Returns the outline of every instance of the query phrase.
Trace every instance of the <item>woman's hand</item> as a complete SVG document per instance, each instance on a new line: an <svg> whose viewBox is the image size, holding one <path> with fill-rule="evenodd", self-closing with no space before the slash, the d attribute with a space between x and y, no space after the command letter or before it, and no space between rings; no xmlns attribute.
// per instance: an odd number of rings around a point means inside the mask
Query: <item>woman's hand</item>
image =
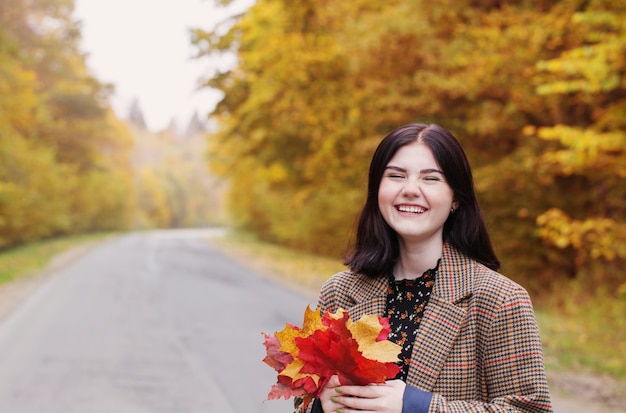
<svg viewBox="0 0 626 413"><path fill-rule="evenodd" d="M406 384L400 380L391 380L381 384L374 384L365 386L341 385L337 376L333 376L329 381L320 395L320 399L324 413L349 413L357 411L384 413L402 413L403 397Z"/></svg>

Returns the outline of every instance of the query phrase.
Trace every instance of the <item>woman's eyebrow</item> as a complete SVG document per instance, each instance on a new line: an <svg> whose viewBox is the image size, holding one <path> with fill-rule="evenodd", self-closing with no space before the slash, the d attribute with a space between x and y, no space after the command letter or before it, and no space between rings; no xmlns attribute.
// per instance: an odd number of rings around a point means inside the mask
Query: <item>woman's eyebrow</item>
<svg viewBox="0 0 626 413"><path fill-rule="evenodd" d="M397 166L389 165L387 166L386 166L385 170L393 170L401 172L406 172L406 169Z"/></svg>
<svg viewBox="0 0 626 413"><path fill-rule="evenodd" d="M430 168L432 169L424 169L420 171L421 174L438 173L443 175L443 171L442 171L438 169L434 169Z"/></svg>
<svg viewBox="0 0 626 413"><path fill-rule="evenodd" d="M438 169L434 168L426 168L428 169L423 169L419 171L420 174L424 174L437 173L444 175L442 171ZM400 172L406 172L408 171L404 168L397 166L392 165L388 165L385 169L386 170L392 170Z"/></svg>

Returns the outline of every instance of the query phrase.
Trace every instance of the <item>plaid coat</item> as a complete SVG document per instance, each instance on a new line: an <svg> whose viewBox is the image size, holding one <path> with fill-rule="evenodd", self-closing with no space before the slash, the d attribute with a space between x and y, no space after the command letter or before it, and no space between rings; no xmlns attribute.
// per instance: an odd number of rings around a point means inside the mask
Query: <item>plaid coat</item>
<svg viewBox="0 0 626 413"><path fill-rule="evenodd" d="M552 410L544 367L541 343L531 301L527 293L522 287L500 274L470 259L448 244L444 244L444 251L433 290L418 331L411 358L407 380L408 384L433 393L429 412L527 412L546 413ZM388 281L386 277L373 279L346 271L333 275L322 287L318 304L322 310L344 308L355 320L366 314L385 314Z"/></svg>

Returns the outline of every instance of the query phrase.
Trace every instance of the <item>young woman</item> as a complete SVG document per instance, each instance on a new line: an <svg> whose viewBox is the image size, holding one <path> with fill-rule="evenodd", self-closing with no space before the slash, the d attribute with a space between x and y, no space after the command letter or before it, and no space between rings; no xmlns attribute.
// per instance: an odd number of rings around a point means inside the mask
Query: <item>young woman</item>
<svg viewBox="0 0 626 413"><path fill-rule="evenodd" d="M374 154L369 171L368 195L359 220L355 249L345 262L351 270L334 275L321 288L319 304L322 310L344 308L355 320L366 314L379 314L390 318L391 332L388 338L402 346L400 357L402 370L398 377L383 384L364 386L341 385L335 375L310 407L313 412L335 413L368 412L410 413L441 412L552 412L544 367L541 344L530 298L522 287L498 273L499 261L494 252L476 196L469 163L458 141L445 129L437 125L411 124L396 129L382 141Z"/></svg>

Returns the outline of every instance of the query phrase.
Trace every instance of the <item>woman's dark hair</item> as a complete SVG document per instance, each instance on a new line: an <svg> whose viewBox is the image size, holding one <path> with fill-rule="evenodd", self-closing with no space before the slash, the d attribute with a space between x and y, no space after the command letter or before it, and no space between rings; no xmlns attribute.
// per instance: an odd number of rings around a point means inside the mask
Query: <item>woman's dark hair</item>
<svg viewBox="0 0 626 413"><path fill-rule="evenodd" d="M454 193L454 199L458 204L454 213L450 214L444 225L443 234L444 240L471 258L494 270L499 270L500 263L493 249L482 213L476 195L470 165L460 144L450 132L436 124L410 124L401 127L392 132L381 141L373 156L369 171L367 199L359 217L354 251L347 258L345 264L354 271L374 278L391 274L399 254L399 243L397 234L385 221L379 209L378 198L379 187L386 167L397 151L403 146L419 141L427 145L432 152L447 181Z"/></svg>

